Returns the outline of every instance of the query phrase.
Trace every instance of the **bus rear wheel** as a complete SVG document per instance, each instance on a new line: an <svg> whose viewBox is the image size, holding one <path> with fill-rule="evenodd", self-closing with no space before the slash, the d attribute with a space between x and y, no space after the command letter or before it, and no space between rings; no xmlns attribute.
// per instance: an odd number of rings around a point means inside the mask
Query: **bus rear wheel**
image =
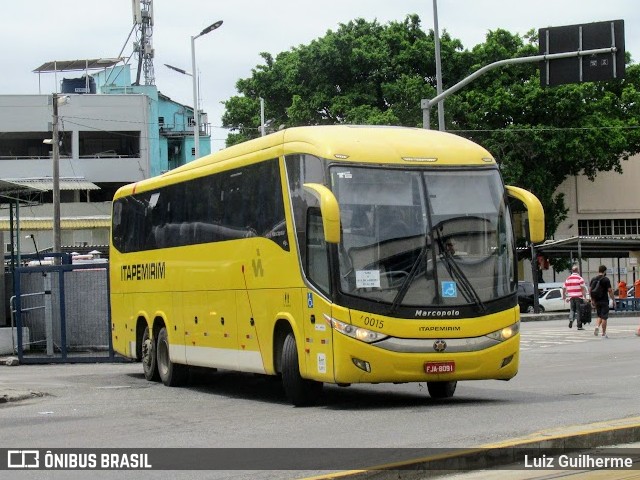
<svg viewBox="0 0 640 480"><path fill-rule="evenodd" d="M283 344L281 361L282 369L282 379L286 397L295 406L306 406L314 404L321 393L324 383L302 378L300 374L298 359L298 355L294 333L289 333L286 337Z"/></svg>
<svg viewBox="0 0 640 480"><path fill-rule="evenodd" d="M158 335L157 344L157 351L156 355L157 359L157 365L159 376L165 386L175 387L183 385L186 381L188 374L188 367L185 365L173 363L170 359L169 350L169 343L167 330L163 326Z"/></svg>
<svg viewBox="0 0 640 480"><path fill-rule="evenodd" d="M154 344L154 339L151 339L149 327L146 325L143 335L141 348L143 369L145 378L149 381L159 381L160 377L159 377L156 359L156 348Z"/></svg>
<svg viewBox="0 0 640 480"><path fill-rule="evenodd" d="M427 386L430 396L435 399L449 398L453 396L457 385L457 381L443 382L427 382Z"/></svg>

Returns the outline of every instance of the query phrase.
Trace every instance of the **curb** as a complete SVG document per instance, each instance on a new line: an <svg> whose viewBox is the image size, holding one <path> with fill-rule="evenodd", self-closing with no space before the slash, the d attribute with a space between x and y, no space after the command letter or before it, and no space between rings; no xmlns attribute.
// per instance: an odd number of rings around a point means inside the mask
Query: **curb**
<svg viewBox="0 0 640 480"><path fill-rule="evenodd" d="M0 396L0 405L11 402L15 402L19 401L33 398L46 396L47 394L43 392L18 390L8 389L4 389Z"/></svg>
<svg viewBox="0 0 640 480"><path fill-rule="evenodd" d="M0 357L0 365L11 366L15 366L19 365L19 361L18 357L10 356L12 357Z"/></svg>
<svg viewBox="0 0 640 480"><path fill-rule="evenodd" d="M640 417L628 418L542 431L523 437L463 450L459 449L436 455L406 461L373 466L368 470L352 470L305 478L304 480L358 480L425 479L458 472L485 469L517 463L523 460L524 454L534 452L538 455L548 453L553 456L561 451L572 452L606 446L631 443L640 441Z"/></svg>

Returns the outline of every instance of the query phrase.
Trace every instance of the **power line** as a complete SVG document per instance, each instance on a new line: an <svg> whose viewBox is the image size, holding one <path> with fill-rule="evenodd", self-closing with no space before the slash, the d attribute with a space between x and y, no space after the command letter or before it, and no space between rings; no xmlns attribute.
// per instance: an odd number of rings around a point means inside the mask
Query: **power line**
<svg viewBox="0 0 640 480"><path fill-rule="evenodd" d="M556 128L552 127L516 128L486 129L452 129L446 130L450 133L455 133L459 132L468 133L480 132L487 133L500 133L523 132L552 132L575 131L615 130L631 130L640 128L640 126L633 126L619 125L621 126L595 127L560 127Z"/></svg>

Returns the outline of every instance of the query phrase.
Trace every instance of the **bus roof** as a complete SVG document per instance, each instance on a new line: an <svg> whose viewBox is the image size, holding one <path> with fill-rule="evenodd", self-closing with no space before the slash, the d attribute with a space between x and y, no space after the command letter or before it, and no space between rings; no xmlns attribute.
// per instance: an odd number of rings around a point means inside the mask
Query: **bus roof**
<svg viewBox="0 0 640 480"><path fill-rule="evenodd" d="M288 154L305 153L332 160L377 164L428 165L485 165L494 164L495 160L487 150L475 143L456 135L437 131L416 128L385 126L334 125L332 126L317 126L295 127L283 130L218 151L165 173L159 177L165 177L167 183L174 183L168 178L193 170L236 159L249 159L257 156L260 152L272 158ZM135 184L142 190L156 180L148 179ZM123 193L131 193L136 190L133 185L122 187Z"/></svg>

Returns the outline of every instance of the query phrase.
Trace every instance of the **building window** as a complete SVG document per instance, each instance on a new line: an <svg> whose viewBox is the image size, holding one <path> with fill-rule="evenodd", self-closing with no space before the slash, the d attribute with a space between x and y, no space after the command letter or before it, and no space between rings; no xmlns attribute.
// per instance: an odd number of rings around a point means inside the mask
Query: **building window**
<svg viewBox="0 0 640 480"><path fill-rule="evenodd" d="M193 116L189 116L191 117L187 117L188 126L193 128L195 125L195 121Z"/></svg>
<svg viewBox="0 0 640 480"><path fill-rule="evenodd" d="M43 144L43 139L51 138L51 131L47 132L2 132L2 141L0 141L0 160L7 159L11 160L26 159L49 158L52 154L52 148L50 144ZM71 132L59 132L60 148L60 157L66 157L71 156Z"/></svg>
<svg viewBox="0 0 640 480"><path fill-rule="evenodd" d="M116 131L112 132L104 131L79 131L79 154L80 158L107 158L112 157L134 158L140 156L140 141L141 135L140 131Z"/></svg>
<svg viewBox="0 0 640 480"><path fill-rule="evenodd" d="M640 219L629 219L601 220L598 219L594 220L578 220L578 234L581 236L610 236L614 235L619 236L635 236L639 234L640 228L639 230Z"/></svg>
<svg viewBox="0 0 640 480"><path fill-rule="evenodd" d="M158 117L158 123L160 127L164 126L165 122L165 118L163 116L159 116L161 117Z"/></svg>

